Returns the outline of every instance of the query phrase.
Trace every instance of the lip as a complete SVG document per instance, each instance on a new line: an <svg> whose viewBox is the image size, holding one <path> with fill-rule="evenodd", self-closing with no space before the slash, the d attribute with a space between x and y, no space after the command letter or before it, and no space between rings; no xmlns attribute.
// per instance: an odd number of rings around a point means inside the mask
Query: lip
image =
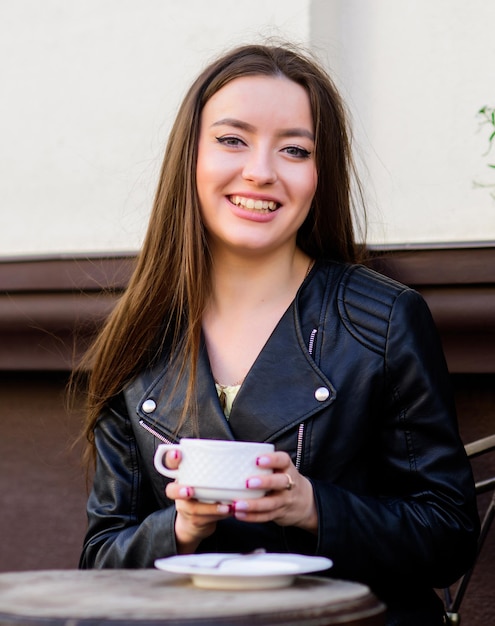
<svg viewBox="0 0 495 626"><path fill-rule="evenodd" d="M227 195L226 199L233 214L243 219L260 223L265 223L271 221L275 216L282 204L277 199L272 196L268 196L264 194L246 193L233 193ZM232 202L232 198L236 198L239 197L250 200L274 203L276 207L275 209L257 210L253 208L248 208L236 203Z"/></svg>

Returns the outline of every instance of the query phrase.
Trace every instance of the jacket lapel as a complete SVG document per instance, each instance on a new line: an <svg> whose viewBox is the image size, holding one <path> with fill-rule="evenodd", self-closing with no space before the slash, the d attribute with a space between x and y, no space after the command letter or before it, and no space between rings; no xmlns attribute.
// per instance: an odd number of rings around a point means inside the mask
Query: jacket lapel
<svg viewBox="0 0 495 626"><path fill-rule="evenodd" d="M178 382L175 367L162 367L160 373L139 397L137 408L138 416L157 427L166 437L173 441L185 437L195 437L230 440L235 438L221 409L204 343L201 348L198 362L197 379L198 383L196 388L197 396L199 431L195 431L193 420L188 419L178 428L182 416L182 412L186 397L188 374L188 370ZM147 409L150 402L155 407L151 413Z"/></svg>
<svg viewBox="0 0 495 626"><path fill-rule="evenodd" d="M274 440L280 435L325 408L334 400L336 393L332 384L315 364L302 340L296 313L296 308L293 304L285 313L246 377L233 404L229 422L233 433L236 439L250 441L267 441Z"/></svg>

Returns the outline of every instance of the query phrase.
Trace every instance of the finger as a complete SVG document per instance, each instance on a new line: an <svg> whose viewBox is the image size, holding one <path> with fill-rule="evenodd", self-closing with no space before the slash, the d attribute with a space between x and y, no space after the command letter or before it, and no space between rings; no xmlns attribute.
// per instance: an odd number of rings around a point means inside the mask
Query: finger
<svg viewBox="0 0 495 626"><path fill-rule="evenodd" d="M293 465L289 455L286 452L280 451L269 454L263 455L257 458L257 465L262 468L270 468L276 470L286 470Z"/></svg>
<svg viewBox="0 0 495 626"><path fill-rule="evenodd" d="M234 509L233 504L213 503L203 503L193 499L189 500L176 500L176 508L177 512L182 514L199 524L210 523L233 515Z"/></svg>
<svg viewBox="0 0 495 626"><path fill-rule="evenodd" d="M314 499L313 487L310 481L299 473L294 476L283 473L275 473L272 479L283 480L284 484L283 489L270 491L265 497L236 502L234 514L237 519L249 522L260 522L273 521L282 526L293 525L299 526L316 533L318 526L318 516ZM294 487L288 480L290 476L294 481ZM286 489L290 484L292 489Z"/></svg>
<svg viewBox="0 0 495 626"><path fill-rule="evenodd" d="M194 498L195 494L194 492L194 488L189 486L180 484L174 481L170 481L166 486L165 493L167 497L173 500L177 500L181 499L186 500Z"/></svg>
<svg viewBox="0 0 495 626"><path fill-rule="evenodd" d="M165 458L165 466L170 469L174 470L177 469L180 463L182 456L180 451L176 449L166 451Z"/></svg>
<svg viewBox="0 0 495 626"><path fill-rule="evenodd" d="M211 503L201 503L196 500L176 500L176 507L177 511L191 518L202 519L215 520L229 516L233 514L234 508L233 504Z"/></svg>
<svg viewBox="0 0 495 626"><path fill-rule="evenodd" d="M189 515L196 515L217 517L225 517L233 514L234 509L233 504L213 503L209 503L201 502L195 499L194 488L176 483L171 481L167 486L165 492L168 498L175 500L177 510L183 510Z"/></svg>
<svg viewBox="0 0 495 626"><path fill-rule="evenodd" d="M296 472L292 474L288 472L274 472L273 474L256 476L249 478L246 483L247 489L261 489L267 491L291 491L296 488L299 474Z"/></svg>
<svg viewBox="0 0 495 626"><path fill-rule="evenodd" d="M286 507L281 497L277 495L257 499L242 501L238 501L234 503L234 515L236 519L249 522L262 522L271 521L281 516Z"/></svg>

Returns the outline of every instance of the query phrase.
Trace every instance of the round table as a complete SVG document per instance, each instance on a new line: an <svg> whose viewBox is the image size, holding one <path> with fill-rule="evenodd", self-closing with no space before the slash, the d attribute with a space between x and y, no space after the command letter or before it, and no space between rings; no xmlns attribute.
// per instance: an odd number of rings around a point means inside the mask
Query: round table
<svg viewBox="0 0 495 626"><path fill-rule="evenodd" d="M196 588L188 577L152 569L144 570L56 570L0 573L0 626L19 626L45 625L56 626L124 626L254 626L328 626L336 624L351 626L382 626L385 622L385 608L364 585L314 576L299 576L290 587L267 590L221 590Z"/></svg>

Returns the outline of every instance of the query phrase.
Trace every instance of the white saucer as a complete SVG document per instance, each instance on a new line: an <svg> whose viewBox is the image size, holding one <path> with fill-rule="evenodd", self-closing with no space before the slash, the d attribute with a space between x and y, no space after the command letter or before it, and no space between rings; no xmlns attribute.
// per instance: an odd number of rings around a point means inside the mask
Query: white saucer
<svg viewBox="0 0 495 626"><path fill-rule="evenodd" d="M323 557L313 557L296 554L261 553L257 554L209 553L205 554L183 555L157 559L154 567L171 573L191 575L194 586L205 588L218 589L269 589L285 587L291 585L297 575L330 569L333 564L330 559Z"/></svg>

